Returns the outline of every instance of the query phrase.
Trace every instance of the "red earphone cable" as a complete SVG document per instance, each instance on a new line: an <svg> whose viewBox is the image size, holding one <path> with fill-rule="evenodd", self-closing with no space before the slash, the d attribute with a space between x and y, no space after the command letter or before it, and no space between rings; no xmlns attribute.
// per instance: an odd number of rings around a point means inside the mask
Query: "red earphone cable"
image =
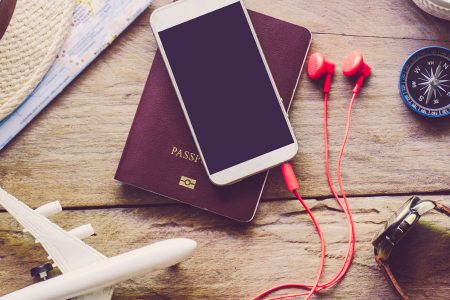
<svg viewBox="0 0 450 300"><path fill-rule="evenodd" d="M292 191L294 194L308 213L311 218L312 222L313 222L320 239L321 247L321 258L319 270L316 280L313 286L310 291L306 296L306 300L310 299L311 296L316 292L321 276L322 276L325 263L325 242L323 234L317 221L309 208L302 198L299 194L297 190Z"/></svg>
<svg viewBox="0 0 450 300"><path fill-rule="evenodd" d="M341 176L341 164L346 144L347 143L350 131L351 117L352 112L357 93L354 93L351 100L348 108L346 129L339 153L337 164L337 177L343 201L338 196L334 188L331 180L331 176L328 164L328 151L326 151L326 160L327 178L329 186L336 200L346 215L349 229L349 248L345 258L344 263L336 277L324 286L328 287L333 285L339 281L345 275L349 268L353 259L355 250L355 231L352 214L348 203ZM326 149L328 148L328 128L325 120L325 125L324 134ZM325 109L326 113L325 116L327 116L327 101L325 101ZM328 100L326 94L324 99Z"/></svg>
<svg viewBox="0 0 450 300"><path fill-rule="evenodd" d="M293 193L302 205L307 212L311 219L315 227L320 239L321 247L321 258L319 270L314 286L307 286L310 290L309 292L305 293L306 297L305 299L309 299L316 291L319 284L320 279L322 275L325 263L325 242L323 234L320 228L319 224L310 209L299 194L297 189L292 190ZM254 300L262 298L277 290L285 288L285 284L280 286L277 286L266 291L260 294L253 298ZM294 180L293 175L287 175L291 176L290 180ZM275 297L270 299L276 299ZM306 284L304 287L307 288ZM283 174L286 176L286 173ZM288 164L290 163L285 163Z"/></svg>
<svg viewBox="0 0 450 300"><path fill-rule="evenodd" d="M333 187L329 165L328 140L328 91L324 95L324 133L325 155L326 172L328 184L333 195L341 208L347 217L349 232L349 248L341 268L335 277L325 284L318 284L324 267L324 252L325 248L323 240L323 236L317 223L314 217L296 190L293 191L298 200L300 201L307 211L314 223L321 239L322 247L322 258L318 278L313 286L304 284L294 283L285 284L274 287L260 294L254 298L254 300L259 299L279 290L287 288L295 288L310 289L310 293L303 293L284 295L268 299L266 300L274 300L305 296L309 299L314 293L330 287L340 281L347 272L354 256L355 248L355 231L353 219L343 185L341 174L341 164L347 141L349 136L351 121L351 114L357 93L354 92L348 108L346 129L338 157L337 168L337 177L343 201L340 198Z"/></svg>
<svg viewBox="0 0 450 300"><path fill-rule="evenodd" d="M340 271L334 279L328 283L332 285L343 277L349 268L354 255L355 241L355 232L353 219L342 182L341 173L341 164L346 144L349 136L352 110L357 94L354 92L348 108L346 129L339 153L337 165L337 178L344 204L342 204L342 201L335 190L331 178L331 174L329 166L328 139L328 126L327 122L328 112L328 95L324 94L324 132L325 156L327 179L330 189L337 202L346 215L348 223L349 233L349 248Z"/></svg>

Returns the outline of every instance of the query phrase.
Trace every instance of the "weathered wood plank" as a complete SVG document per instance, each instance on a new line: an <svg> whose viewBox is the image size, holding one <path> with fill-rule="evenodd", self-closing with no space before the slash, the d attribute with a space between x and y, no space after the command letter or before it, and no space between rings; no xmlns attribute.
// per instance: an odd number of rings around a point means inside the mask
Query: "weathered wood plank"
<svg viewBox="0 0 450 300"><path fill-rule="evenodd" d="M59 199L67 206L125 205L160 202L161 198L132 189L124 189L112 179L125 142L156 47L149 27L132 26L37 118L32 123L16 140L0 153L0 184L10 192L27 200L30 205L35 206L50 199ZM417 117L404 106L398 94L397 81L401 63L412 50L428 45L427 41L417 40L325 35L315 35L311 51L321 51L336 62L339 70L344 56L354 48L364 50L367 62L373 66L373 73L356 103L352 131L343 170L343 176L351 195L365 195L387 193L397 193L449 191L450 170L447 166L450 159L450 124L448 120L432 121ZM310 197L322 197L330 195L324 177L322 131L322 105L320 86L303 75L291 111L291 119L302 148L294 161L301 180L303 195ZM342 137L345 121L345 112L352 84L339 73L335 75L330 104L330 138L333 163ZM278 174L271 176L263 198L279 198L291 196L285 192ZM435 44L450 46L450 42L440 42ZM138 23L148 19L148 12Z"/></svg>
<svg viewBox="0 0 450 300"><path fill-rule="evenodd" d="M249 8L305 26L318 33L328 33L349 35L387 37L444 40L450 40L450 22L433 17L423 12L410 0L402 0L392 1L388 0L368 1L364 0L350 1L333 0L329 1L290 0L274 1L263 1L254 0L245 2Z"/></svg>
<svg viewBox="0 0 450 300"><path fill-rule="evenodd" d="M379 0L375 1L359 0L353 1L331 0L312 1L306 0L281 0L275 1L243 0L248 8L307 27L315 33L367 36L443 40L450 41L450 22L436 18L422 11L410 0ZM151 10L171 2L171 0L156 0ZM140 25L148 26L148 18L141 20Z"/></svg>
<svg viewBox="0 0 450 300"><path fill-rule="evenodd" d="M182 205L176 204L157 196L122 186L112 180L156 47L148 25L148 11L91 66L4 151L0 152L0 185L34 207L54 199L60 199L65 207L90 206L140 206L136 208L95 209L63 211L54 221L69 229L91 221L99 235L88 239L88 243L109 256L162 239L181 236L196 239L200 245L194 257L177 268L147 275L120 285L113 299L247 299L266 288L287 281L312 282L317 268L319 243L309 219L296 201L268 201L261 204L254 223L243 225ZM402 104L398 95L397 78L401 64L411 50L431 44L450 47L450 23L433 18L417 9L410 0L348 1L312 1L300 0L268 1L246 0L249 8L310 28L315 34L311 51L320 51L336 61L339 69L345 54L355 48L363 51L374 72L356 104L348 155L344 161L343 176L350 195L429 192L450 193L449 120L430 121L417 117ZM449 221L437 213L425 218L428 223L407 239L402 253L397 253L398 264L394 265L404 287L416 299L445 299L450 282L448 262L442 259L450 250ZM321 298L344 299L397 299L373 261L370 239L382 224L408 197L361 197L350 199L357 225L358 250L352 270L338 288L326 292ZM319 86L302 77L291 112L291 119L303 148L293 162L301 180L301 193L308 197L325 197L329 195L324 178L322 134L322 104ZM32 283L27 271L47 257L42 249L23 233L10 216L3 212L0 216L0 295ZM328 254L325 278L331 278L340 266L346 247L346 225L333 200L310 201L327 238ZM334 80L330 108L330 125L333 165L345 124L344 116L352 84L338 73ZM263 198L283 198L287 196L277 170L270 178ZM150 11L171 1L157 0Z"/></svg>
<svg viewBox="0 0 450 300"><path fill-rule="evenodd" d="M102 209L65 211L52 219L67 230L90 221L99 234L86 240L97 249L110 256L162 239L176 237L194 238L200 244L194 256L177 268L149 274L121 284L116 290L114 299L248 299L264 289L286 282L302 282L311 283L315 277L319 260L319 242L308 216L297 201L268 201L262 204L254 222L247 225L239 224L183 205L166 205L162 207L123 209ZM402 284L411 295L411 299L445 299L450 282L448 260L443 259L450 250L450 223L446 217L433 212L424 218L424 227L411 234L399 258L399 262L394 269L399 274ZM354 263L345 279L339 286L324 293L320 298L333 299L397 299L374 262L371 239L393 212L400 207L407 197L375 197L350 199L357 230L357 252ZM15 222L7 213L0 213L0 295L33 283L27 271L32 267L45 261L45 253ZM325 279L331 278L341 265L347 242L346 223L334 200L315 201L308 200L324 231L328 251Z"/></svg>

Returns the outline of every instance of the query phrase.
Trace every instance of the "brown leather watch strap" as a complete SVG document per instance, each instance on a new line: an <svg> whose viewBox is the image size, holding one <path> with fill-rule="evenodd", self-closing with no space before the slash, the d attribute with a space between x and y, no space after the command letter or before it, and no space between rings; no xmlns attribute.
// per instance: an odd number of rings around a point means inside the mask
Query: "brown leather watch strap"
<svg viewBox="0 0 450 300"><path fill-rule="evenodd" d="M409 300L409 298L399 284L391 270L388 263L384 261L377 255L375 255L375 259L378 265L385 275L389 282L400 297L404 300ZM442 201L434 201L435 205L436 205L435 209L444 214L450 217L450 207L446 206L444 202Z"/></svg>
<svg viewBox="0 0 450 300"><path fill-rule="evenodd" d="M450 217L450 207L446 206L444 202L442 201L437 201L435 202L436 206L436 210L438 210L438 211L443 213Z"/></svg>
<svg viewBox="0 0 450 300"><path fill-rule="evenodd" d="M380 257L376 255L375 259L378 265L385 275L389 282L400 297L404 300L409 300L409 298L400 286L392 272L388 264L380 259Z"/></svg>

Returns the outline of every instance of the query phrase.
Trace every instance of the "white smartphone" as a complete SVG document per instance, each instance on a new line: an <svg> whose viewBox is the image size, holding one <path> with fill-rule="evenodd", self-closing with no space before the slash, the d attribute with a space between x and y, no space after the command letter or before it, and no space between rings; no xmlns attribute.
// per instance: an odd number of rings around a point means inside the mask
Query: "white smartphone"
<svg viewBox="0 0 450 300"><path fill-rule="evenodd" d="M293 131L250 19L242 1L236 0L182 0L158 9L151 14L150 21L157 42L205 168L211 181L218 185L227 185L280 164L292 158L298 152L298 145Z"/></svg>

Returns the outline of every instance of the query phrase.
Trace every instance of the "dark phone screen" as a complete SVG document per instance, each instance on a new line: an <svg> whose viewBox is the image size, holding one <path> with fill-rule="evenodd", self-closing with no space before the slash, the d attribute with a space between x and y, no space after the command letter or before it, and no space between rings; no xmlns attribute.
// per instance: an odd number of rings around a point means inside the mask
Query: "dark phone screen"
<svg viewBox="0 0 450 300"><path fill-rule="evenodd" d="M207 166L211 174L215 173L282 147L294 143L291 133L285 120L281 106L274 90L241 5L238 1L230 5L162 31L159 35L177 84Z"/></svg>

